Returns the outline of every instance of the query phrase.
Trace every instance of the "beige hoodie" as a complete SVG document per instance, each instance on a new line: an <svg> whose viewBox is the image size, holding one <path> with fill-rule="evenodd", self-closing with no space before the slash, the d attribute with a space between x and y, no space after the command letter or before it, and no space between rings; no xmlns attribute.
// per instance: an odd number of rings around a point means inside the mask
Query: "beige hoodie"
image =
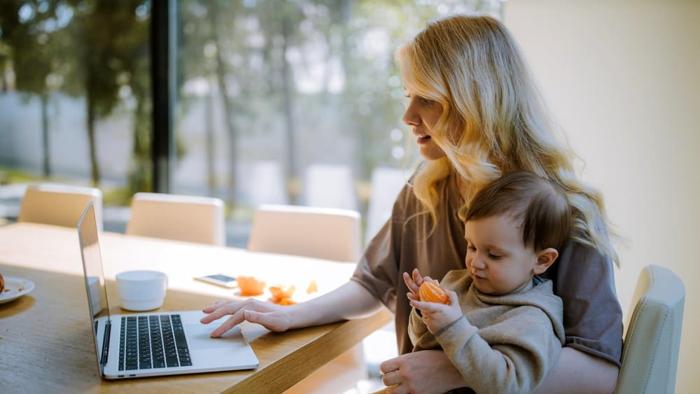
<svg viewBox="0 0 700 394"><path fill-rule="evenodd" d="M453 290L458 294L463 317L450 324L434 335L430 333L419 315L413 309L409 322L409 335L414 347L414 351L441 347L470 387L477 393L527 393L532 391L544 378L553 365L557 362L565 337L562 319L562 300L552 293L552 282L537 279L507 295L493 296L481 293L473 285L467 270L454 270L447 273L441 282L441 286Z"/></svg>

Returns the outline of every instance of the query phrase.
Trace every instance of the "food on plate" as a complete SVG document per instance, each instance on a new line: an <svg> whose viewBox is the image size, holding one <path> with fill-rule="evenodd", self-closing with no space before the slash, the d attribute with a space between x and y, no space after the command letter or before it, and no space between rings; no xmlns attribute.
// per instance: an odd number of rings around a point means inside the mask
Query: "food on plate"
<svg viewBox="0 0 700 394"><path fill-rule="evenodd" d="M296 303L291 299L295 291L295 286L292 285L285 288L281 286L270 286L269 290L272 296L270 299L271 302L281 305L290 305Z"/></svg>
<svg viewBox="0 0 700 394"><path fill-rule="evenodd" d="M309 284L306 290L306 293L309 294L319 291L318 290L317 282L314 280L312 280Z"/></svg>
<svg viewBox="0 0 700 394"><path fill-rule="evenodd" d="M441 303L445 304L449 304L449 297L445 291L441 288L436 280L429 279L424 281L421 285L419 289L419 295L421 301Z"/></svg>
<svg viewBox="0 0 700 394"><path fill-rule="evenodd" d="M236 279L239 287L241 296L254 296L258 295L263 294L265 286L265 282L258 279L252 276L238 276Z"/></svg>

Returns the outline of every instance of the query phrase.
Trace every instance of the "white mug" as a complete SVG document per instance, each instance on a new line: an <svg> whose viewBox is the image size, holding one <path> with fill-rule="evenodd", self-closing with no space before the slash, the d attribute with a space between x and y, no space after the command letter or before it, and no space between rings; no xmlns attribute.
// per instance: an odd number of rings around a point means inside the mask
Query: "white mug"
<svg viewBox="0 0 700 394"><path fill-rule="evenodd" d="M144 311L156 309L162 306L168 285L168 280L167 275L158 271L139 270L135 271L128 271L122 272L116 275L117 286L121 308L132 311Z"/></svg>

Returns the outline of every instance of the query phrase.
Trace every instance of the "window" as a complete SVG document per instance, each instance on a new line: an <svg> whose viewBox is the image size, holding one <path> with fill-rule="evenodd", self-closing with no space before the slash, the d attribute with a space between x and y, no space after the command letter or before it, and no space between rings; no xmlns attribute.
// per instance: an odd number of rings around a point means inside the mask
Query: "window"
<svg viewBox="0 0 700 394"><path fill-rule="evenodd" d="M107 1L10 0L0 3L0 183L1 216L16 216L19 200L23 193L21 183L40 181L96 185L104 190L106 205L127 205L133 191L150 189L150 165L151 99L149 69L149 51L150 1L140 0L111 2Z"/></svg>
<svg viewBox="0 0 700 394"><path fill-rule="evenodd" d="M229 205L228 244L244 246L253 209L261 203L305 204L357 209L367 218L371 233L377 226L370 202L372 177L382 170L403 177L420 160L401 120L404 107L403 89L393 57L395 49L433 19L453 13L500 13L499 0L229 0L174 0L166 3L176 11L175 26L177 84L167 101L174 115L169 192L220 197ZM152 3L147 0L102 1L96 0L5 0L0 3L0 217L16 217L24 183L44 181L100 186L105 195L105 229L122 232L129 215L124 208L134 192L154 190L152 142L169 130L154 129L151 67L162 55L151 51Z"/></svg>
<svg viewBox="0 0 700 394"><path fill-rule="evenodd" d="M408 129L400 122L404 108L403 88L394 59L394 50L435 18L458 12L500 12L500 2L438 1L404 1L296 0L284 1L246 0L221 2L201 0L187 0L180 3L181 22L179 32L180 78L180 98L176 125L178 156L173 182L176 192L213 195L225 199L232 210L232 221L228 231L232 244L244 245L252 210L260 203L274 203L317 205L360 210L366 216L373 172L378 168L411 169L418 159L412 139L406 139Z"/></svg>

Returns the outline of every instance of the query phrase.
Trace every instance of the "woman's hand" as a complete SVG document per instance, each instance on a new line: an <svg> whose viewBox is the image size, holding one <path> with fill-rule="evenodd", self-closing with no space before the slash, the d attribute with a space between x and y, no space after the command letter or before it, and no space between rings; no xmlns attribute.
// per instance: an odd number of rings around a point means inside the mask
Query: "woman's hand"
<svg viewBox="0 0 700 394"><path fill-rule="evenodd" d="M421 311L421 315L424 322L429 331L434 334L451 323L462 317L463 315L457 294L453 290L444 289L450 300L450 305L434 302L422 302L409 293L410 305L415 308Z"/></svg>
<svg viewBox="0 0 700 394"><path fill-rule="evenodd" d="M383 362L380 366L383 376L382 380L385 385L391 386L389 392L398 394L415 393L443 393L456 388L465 386L462 377L452 364L444 352L435 350L426 350L406 354Z"/></svg>
<svg viewBox="0 0 700 394"><path fill-rule="evenodd" d="M232 315L227 320L218 327L211 333L211 337L219 337L232 328L244 321L248 321L252 323L257 323L272 331L285 331L289 329L291 324L291 319L288 306L282 306L253 299L244 299L246 300L224 301L219 301L203 309L203 312L208 314L200 320L203 324L208 324L226 315Z"/></svg>

